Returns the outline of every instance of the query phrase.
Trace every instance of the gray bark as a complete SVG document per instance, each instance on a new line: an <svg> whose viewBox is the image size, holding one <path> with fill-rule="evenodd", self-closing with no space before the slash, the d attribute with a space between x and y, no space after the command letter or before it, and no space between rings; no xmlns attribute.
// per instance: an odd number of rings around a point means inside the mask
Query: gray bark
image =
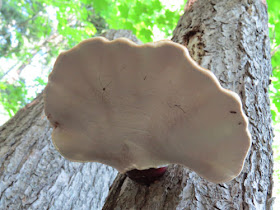
<svg viewBox="0 0 280 210"><path fill-rule="evenodd" d="M51 140L52 129L43 111L43 104L42 93L34 101L21 110L10 120L0 128L0 209L6 210L27 209L73 209L77 210L82 209L86 210L90 209L94 210L101 209L109 191L109 188L117 174L116 170L108 166L97 163L77 163L71 162L65 159L55 150ZM120 37L127 37L134 41L138 40L128 31L123 30L117 31L113 30L103 35L109 39L114 39Z"/></svg>
<svg viewBox="0 0 280 210"><path fill-rule="evenodd" d="M224 209L272 209L273 202L272 193L272 177L273 165L272 146L273 133L271 125L271 119L268 94L269 78L271 73L270 54L270 45L268 33L266 5L260 0L196 0L191 5L179 21L174 33L172 40L187 47L194 60L204 67L212 71L218 78L222 86L239 94L243 103L243 108L249 120L249 128L252 135L252 146L241 174L235 179L227 183L217 185L210 183L198 176L192 171L177 165L169 166L168 171L162 179L149 187L138 185L121 174L117 177L112 187L103 209Z"/></svg>

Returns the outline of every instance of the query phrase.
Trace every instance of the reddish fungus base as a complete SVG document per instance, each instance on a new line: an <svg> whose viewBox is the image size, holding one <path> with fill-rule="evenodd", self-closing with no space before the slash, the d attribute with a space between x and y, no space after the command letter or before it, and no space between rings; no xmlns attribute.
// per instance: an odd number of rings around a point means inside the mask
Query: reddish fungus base
<svg viewBox="0 0 280 210"><path fill-rule="evenodd" d="M149 186L151 184L155 181L157 180L164 175L167 169L167 167L162 167L158 168L152 168L144 170L138 170L136 169L126 172L126 175L132 180L140 184Z"/></svg>

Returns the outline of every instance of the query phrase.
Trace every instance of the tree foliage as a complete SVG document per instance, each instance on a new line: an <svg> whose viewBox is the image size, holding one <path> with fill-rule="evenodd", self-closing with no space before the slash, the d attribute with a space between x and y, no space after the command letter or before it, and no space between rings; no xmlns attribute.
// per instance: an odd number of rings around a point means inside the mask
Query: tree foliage
<svg viewBox="0 0 280 210"><path fill-rule="evenodd" d="M17 81L13 84L4 83L0 83L1 95L1 102L3 106L8 113L11 118L18 110L19 109L26 104L28 100L26 97L27 91L24 81L20 80L18 81Z"/></svg>
<svg viewBox="0 0 280 210"><path fill-rule="evenodd" d="M273 71L271 81L272 85L271 86L270 95L272 103L272 109L271 111L274 122L280 121L280 115L279 117L280 109L280 9L280 1L268 0L268 4L269 22L269 30L271 45L271 50L272 60L271 60Z"/></svg>

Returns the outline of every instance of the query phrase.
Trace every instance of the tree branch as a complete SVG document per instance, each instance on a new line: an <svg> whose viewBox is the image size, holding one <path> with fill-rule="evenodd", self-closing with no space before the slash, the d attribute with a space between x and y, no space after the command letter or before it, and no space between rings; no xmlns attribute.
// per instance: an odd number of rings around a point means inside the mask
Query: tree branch
<svg viewBox="0 0 280 210"><path fill-rule="evenodd" d="M272 56L280 49L280 45L276 46L272 52L271 51L271 56Z"/></svg>

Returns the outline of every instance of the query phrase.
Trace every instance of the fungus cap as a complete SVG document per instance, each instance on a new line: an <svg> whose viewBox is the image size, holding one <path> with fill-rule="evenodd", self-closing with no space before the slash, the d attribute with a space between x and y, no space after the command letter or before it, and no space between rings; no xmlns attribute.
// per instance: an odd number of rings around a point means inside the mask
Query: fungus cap
<svg viewBox="0 0 280 210"><path fill-rule="evenodd" d="M170 41L166 41L137 45L127 39L121 38L110 42L104 38L93 38L82 42L70 50L60 54L56 61L44 93L45 113L53 127L52 140L57 150L66 158L72 161L85 162L99 162L112 166L122 173L135 169L142 170L172 163L181 164L193 170L206 179L215 183L225 182L234 178L241 172L251 141L247 119L242 110L241 100L237 94L221 87L213 73L199 66L193 61L184 47Z"/></svg>

